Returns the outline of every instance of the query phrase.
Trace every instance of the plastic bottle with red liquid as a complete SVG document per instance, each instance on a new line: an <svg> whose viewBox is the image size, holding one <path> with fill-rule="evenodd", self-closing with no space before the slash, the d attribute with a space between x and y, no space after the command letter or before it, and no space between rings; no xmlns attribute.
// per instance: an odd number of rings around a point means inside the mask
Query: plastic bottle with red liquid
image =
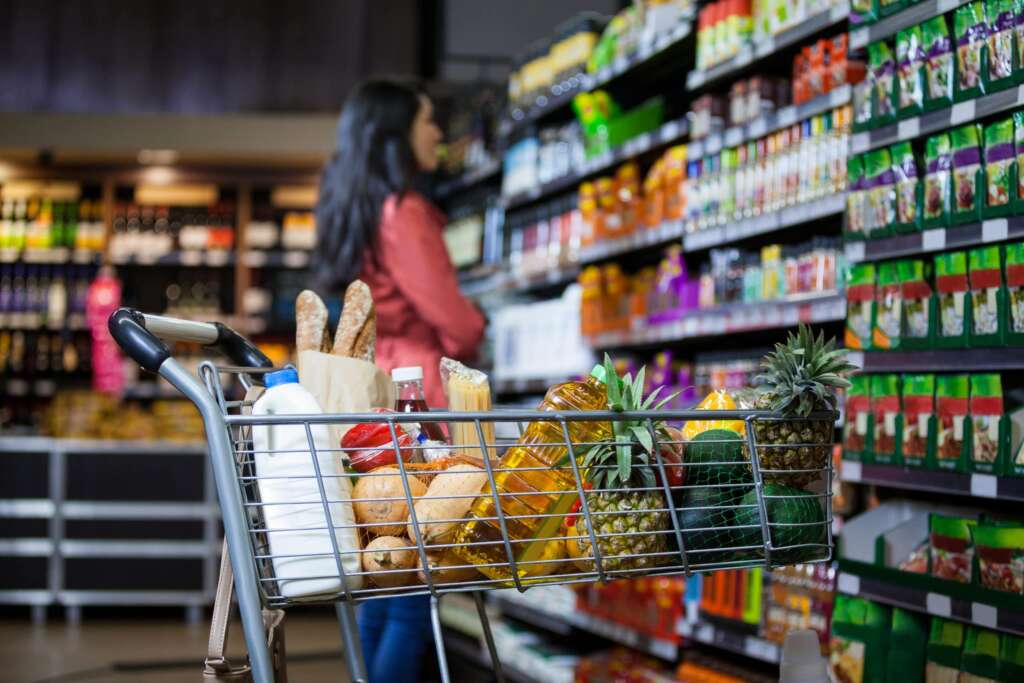
<svg viewBox="0 0 1024 683"><path fill-rule="evenodd" d="M423 386L423 369L418 366L394 368L390 374L395 387L396 400L394 409L399 412L426 412L430 409L426 403ZM447 442L447 438L440 424L436 422L425 422L420 424L420 431L431 441Z"/></svg>

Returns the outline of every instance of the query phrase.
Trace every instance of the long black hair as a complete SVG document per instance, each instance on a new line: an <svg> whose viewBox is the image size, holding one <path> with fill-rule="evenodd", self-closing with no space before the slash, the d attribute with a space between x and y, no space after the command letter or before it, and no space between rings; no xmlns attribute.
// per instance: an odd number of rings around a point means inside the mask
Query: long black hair
<svg viewBox="0 0 1024 683"><path fill-rule="evenodd" d="M358 85L347 99L339 118L335 151L323 170L316 210L317 230L317 247L312 258L312 269L317 289L326 293L341 290L359 276L368 254L376 243L381 213L385 199L392 194L401 195L408 190L418 168L410 141L410 132L421 103L422 90L414 84L390 80L371 80Z"/></svg>

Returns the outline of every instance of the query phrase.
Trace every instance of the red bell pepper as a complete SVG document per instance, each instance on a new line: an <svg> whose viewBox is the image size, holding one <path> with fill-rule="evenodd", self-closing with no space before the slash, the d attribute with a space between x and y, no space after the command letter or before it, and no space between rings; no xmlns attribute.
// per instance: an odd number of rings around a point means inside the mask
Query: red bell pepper
<svg viewBox="0 0 1024 683"><path fill-rule="evenodd" d="M390 429L388 423L359 423L344 434L341 440L341 447L348 452L350 466L358 472L367 472L378 467L397 463L397 458ZM408 461L412 455L413 438L396 424L399 448L404 462Z"/></svg>

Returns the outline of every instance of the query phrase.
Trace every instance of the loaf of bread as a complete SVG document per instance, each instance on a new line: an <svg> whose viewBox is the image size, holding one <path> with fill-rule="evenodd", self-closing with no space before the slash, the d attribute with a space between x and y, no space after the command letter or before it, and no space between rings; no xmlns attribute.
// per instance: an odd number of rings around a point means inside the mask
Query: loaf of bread
<svg viewBox="0 0 1024 683"><path fill-rule="evenodd" d="M369 287L360 280L355 280L346 289L340 321L335 334L332 353L341 356L366 359L367 353L372 354L376 336L376 320L373 301Z"/></svg>
<svg viewBox="0 0 1024 683"><path fill-rule="evenodd" d="M371 307L371 312L369 317L355 341L352 357L372 363L375 362L376 322L376 311Z"/></svg>
<svg viewBox="0 0 1024 683"><path fill-rule="evenodd" d="M328 310L321 298L314 292L310 290L303 290L296 298L296 348L298 352L309 350L318 351L328 351L329 345Z"/></svg>

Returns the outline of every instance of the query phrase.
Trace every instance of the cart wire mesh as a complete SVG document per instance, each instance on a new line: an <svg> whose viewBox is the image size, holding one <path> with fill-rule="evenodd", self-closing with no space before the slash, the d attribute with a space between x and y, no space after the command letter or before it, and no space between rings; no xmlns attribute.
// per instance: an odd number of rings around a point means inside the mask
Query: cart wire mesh
<svg viewBox="0 0 1024 683"><path fill-rule="evenodd" d="M234 467L261 595L267 607L409 595L582 583L632 577L826 561L832 558L832 459L834 414L826 412L797 419L754 410L709 411L577 412L512 411L293 415L251 415L252 401L226 399L234 382L248 390L252 374L273 371L202 363L199 374L221 408L233 448ZM649 467L654 476L629 479L629 487L597 488L590 484L596 469L617 467L617 461L585 467L583 454L594 444L606 443L616 420L644 425L654 446L637 467ZM454 423L474 425L477 444L441 447L413 439L417 427L429 421L447 430ZM387 427L389 444L343 449L336 435L360 423ZM704 420L712 427L687 439L677 430L667 439L661 424ZM370 457L388 463L365 472L353 471L351 461Z"/></svg>

